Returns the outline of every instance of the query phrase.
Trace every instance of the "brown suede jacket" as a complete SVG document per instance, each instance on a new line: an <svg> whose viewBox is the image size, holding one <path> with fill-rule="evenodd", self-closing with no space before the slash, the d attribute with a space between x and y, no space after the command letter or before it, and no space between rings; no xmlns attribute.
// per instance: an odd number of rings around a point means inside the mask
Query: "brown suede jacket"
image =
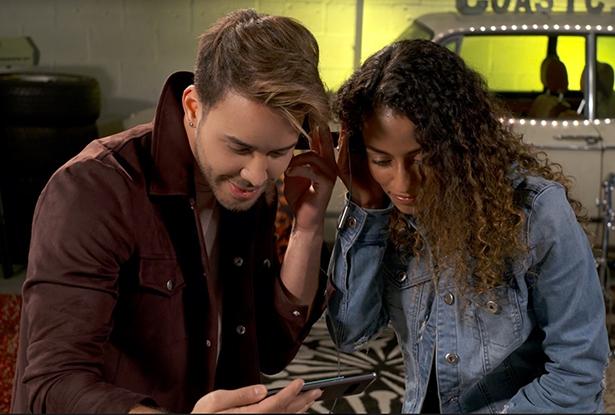
<svg viewBox="0 0 615 415"><path fill-rule="evenodd" d="M113 136L95 140L54 174L41 194L35 213L27 276L23 289L23 307L12 412L125 412L137 404L155 405L175 412L190 412L199 397L216 388L230 389L261 382L260 372L271 374L282 370L293 358L312 325L323 311L325 276L321 273L319 292L309 317L306 306L295 306L279 281L279 265L274 246L275 201L262 198L247 212L235 213L221 209L219 228L219 274L223 287L223 299L213 296L199 220L195 208L193 159L182 122L181 93L194 80L189 72L172 74L164 87L153 123L136 127ZM221 348L218 360L218 307L222 307Z"/></svg>

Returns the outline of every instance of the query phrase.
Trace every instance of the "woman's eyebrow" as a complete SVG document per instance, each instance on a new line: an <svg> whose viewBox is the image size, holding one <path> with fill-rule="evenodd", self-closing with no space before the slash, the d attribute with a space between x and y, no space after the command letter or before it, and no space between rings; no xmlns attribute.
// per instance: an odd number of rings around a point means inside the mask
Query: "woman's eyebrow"
<svg viewBox="0 0 615 415"><path fill-rule="evenodd" d="M390 154L383 150L377 148L371 145L365 144L366 148L374 152L384 155L390 156ZM417 154L421 151L421 148L417 148L406 153L406 156L413 156Z"/></svg>

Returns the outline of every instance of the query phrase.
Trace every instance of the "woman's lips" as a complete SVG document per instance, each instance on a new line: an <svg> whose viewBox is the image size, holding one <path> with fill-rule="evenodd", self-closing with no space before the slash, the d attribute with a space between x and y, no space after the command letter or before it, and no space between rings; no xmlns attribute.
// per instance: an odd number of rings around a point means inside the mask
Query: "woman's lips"
<svg viewBox="0 0 615 415"><path fill-rule="evenodd" d="M395 194L391 194L391 197L396 201L401 204L406 205L411 205L415 204L416 198L415 196L403 195Z"/></svg>

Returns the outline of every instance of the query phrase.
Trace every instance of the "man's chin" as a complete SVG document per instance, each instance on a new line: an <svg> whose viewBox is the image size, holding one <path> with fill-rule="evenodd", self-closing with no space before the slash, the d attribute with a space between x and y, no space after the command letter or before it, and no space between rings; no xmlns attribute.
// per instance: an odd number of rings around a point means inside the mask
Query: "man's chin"
<svg viewBox="0 0 615 415"><path fill-rule="evenodd" d="M243 212L248 210L254 206L258 200L260 195L248 200L241 201L236 199L231 196L227 195L219 195L214 192L217 200L225 209L236 212Z"/></svg>

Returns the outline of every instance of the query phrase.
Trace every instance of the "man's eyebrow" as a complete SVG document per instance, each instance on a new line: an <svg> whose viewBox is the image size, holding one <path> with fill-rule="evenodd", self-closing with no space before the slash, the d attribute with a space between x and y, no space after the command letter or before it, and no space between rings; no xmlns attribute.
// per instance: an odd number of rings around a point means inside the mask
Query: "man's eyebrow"
<svg viewBox="0 0 615 415"><path fill-rule="evenodd" d="M366 148L374 152L385 155L390 156L390 154L385 151L379 149L370 145L366 144L365 143ZM417 149L411 151L406 154L406 156L413 156L421 152L421 148L417 148Z"/></svg>
<svg viewBox="0 0 615 415"><path fill-rule="evenodd" d="M238 138L234 136L228 135L225 134L224 136L226 140L233 144L243 147L251 149L253 148L252 146L242 141Z"/></svg>
<svg viewBox="0 0 615 415"><path fill-rule="evenodd" d="M229 135L225 135L225 138L231 143L249 150L254 150L254 147L244 142L238 138L234 136ZM269 151L271 152L285 152L293 148L297 145L297 141L292 144L285 147L280 148Z"/></svg>

